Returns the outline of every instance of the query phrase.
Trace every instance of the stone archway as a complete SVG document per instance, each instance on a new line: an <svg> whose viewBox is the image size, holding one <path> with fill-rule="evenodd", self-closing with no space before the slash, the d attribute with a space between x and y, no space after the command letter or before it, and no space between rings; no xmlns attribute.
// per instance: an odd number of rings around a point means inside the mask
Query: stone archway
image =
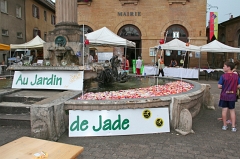
<svg viewBox="0 0 240 159"><path fill-rule="evenodd" d="M136 49L134 48L127 48L126 52L127 60L128 58L129 62L130 66L132 66L132 60L136 60L138 56L141 56L141 39L142 35L141 32L137 26L131 24L127 24L123 26L118 30L118 31L117 35L125 39L132 41L136 43ZM124 53L125 55L125 50L126 48L124 48Z"/></svg>
<svg viewBox="0 0 240 159"><path fill-rule="evenodd" d="M172 20L174 21L170 21L163 26L160 32L160 37L163 38L164 38L167 28L169 28L169 26L176 25L180 25L184 27L187 31L188 32L188 36L191 37L193 36L193 29L190 24L187 23L183 21L179 20Z"/></svg>
<svg viewBox="0 0 240 159"><path fill-rule="evenodd" d="M168 42L176 38L184 42L188 42L189 41L188 36L189 38L189 34L187 30L184 26L178 24L174 24L170 26L165 30L165 35L164 40L165 38L167 43ZM179 66L186 67L184 68L188 67L189 60L188 55L184 50L180 50L176 51L177 50L172 50L170 53L170 51L164 54L164 59L165 65L169 65L171 61L173 58L177 61L178 65ZM184 63L182 62L183 60L184 62Z"/></svg>
<svg viewBox="0 0 240 159"><path fill-rule="evenodd" d="M84 34L86 34L92 32L93 32L93 30L90 26L86 25L84 25ZM83 33L83 25L80 25L80 29Z"/></svg>

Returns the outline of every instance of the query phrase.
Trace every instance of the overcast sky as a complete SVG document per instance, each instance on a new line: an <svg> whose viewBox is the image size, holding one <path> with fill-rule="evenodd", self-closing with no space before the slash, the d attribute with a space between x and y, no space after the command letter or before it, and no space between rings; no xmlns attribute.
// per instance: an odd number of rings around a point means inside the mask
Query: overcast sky
<svg viewBox="0 0 240 159"><path fill-rule="evenodd" d="M234 15L232 16L235 17L240 16L240 0L207 0L208 5L207 6L207 22L209 18L209 12L218 12L218 19L219 23L221 23L228 20L230 17L230 15Z"/></svg>
<svg viewBox="0 0 240 159"><path fill-rule="evenodd" d="M218 19L219 23L221 23L228 20L230 17L230 15L234 15L232 16L235 17L240 16L240 0L207 0L207 4L208 3L206 11L207 11L207 19L206 24L207 24L209 17L209 12L218 12ZM51 0L54 2L55 2L55 0Z"/></svg>

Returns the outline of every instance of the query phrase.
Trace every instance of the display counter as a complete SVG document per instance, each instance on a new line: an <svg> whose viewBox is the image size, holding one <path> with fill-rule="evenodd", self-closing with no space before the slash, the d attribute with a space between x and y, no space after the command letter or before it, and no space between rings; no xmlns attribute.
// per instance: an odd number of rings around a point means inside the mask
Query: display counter
<svg viewBox="0 0 240 159"><path fill-rule="evenodd" d="M143 76L154 75L158 75L158 70L157 66L144 66L142 73Z"/></svg>
<svg viewBox="0 0 240 159"><path fill-rule="evenodd" d="M194 79L198 79L199 75L199 70L197 69L180 68L175 67L165 67L164 69L164 73L165 77L170 77L181 78ZM158 68L155 66L144 66L144 70L142 74L143 75L158 75Z"/></svg>
<svg viewBox="0 0 240 159"><path fill-rule="evenodd" d="M199 75L199 70L197 69L184 68L170 67L165 67L164 70L164 75L167 77L173 77L182 78L193 79L191 78L195 79L198 79Z"/></svg>

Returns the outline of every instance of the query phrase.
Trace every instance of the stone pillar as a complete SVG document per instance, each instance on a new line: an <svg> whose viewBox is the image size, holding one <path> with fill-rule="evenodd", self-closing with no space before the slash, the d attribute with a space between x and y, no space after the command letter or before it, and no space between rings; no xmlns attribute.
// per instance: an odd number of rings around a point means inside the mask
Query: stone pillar
<svg viewBox="0 0 240 159"><path fill-rule="evenodd" d="M77 23L77 0L56 0L56 24L63 22L73 23Z"/></svg>

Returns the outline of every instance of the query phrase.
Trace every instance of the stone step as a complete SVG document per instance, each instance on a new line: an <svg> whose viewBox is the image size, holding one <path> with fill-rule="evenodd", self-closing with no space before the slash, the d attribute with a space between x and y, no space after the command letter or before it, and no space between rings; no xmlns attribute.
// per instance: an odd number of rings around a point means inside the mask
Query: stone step
<svg viewBox="0 0 240 159"><path fill-rule="evenodd" d="M15 114L30 113L30 110L31 104L27 104L16 102L1 102L0 105L0 113L7 114Z"/></svg>
<svg viewBox="0 0 240 159"><path fill-rule="evenodd" d="M0 125L3 126L25 126L30 127L31 123L30 119L30 115L29 113L23 114L5 114L1 113L0 116Z"/></svg>
<svg viewBox="0 0 240 159"><path fill-rule="evenodd" d="M2 97L2 102L16 102L25 103L32 104L36 102L40 101L46 98L46 97L39 96L41 97L33 96L18 96L6 95Z"/></svg>

